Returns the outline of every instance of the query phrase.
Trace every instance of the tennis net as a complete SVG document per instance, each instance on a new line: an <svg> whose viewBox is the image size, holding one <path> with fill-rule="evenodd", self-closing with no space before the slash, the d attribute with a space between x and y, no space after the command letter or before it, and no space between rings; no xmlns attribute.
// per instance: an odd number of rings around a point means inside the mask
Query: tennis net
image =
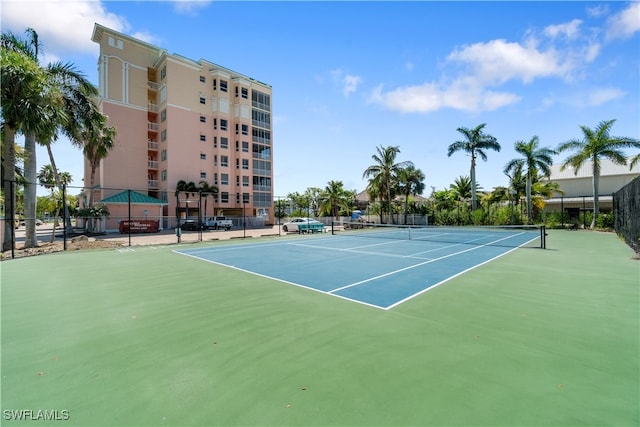
<svg viewBox="0 0 640 427"><path fill-rule="evenodd" d="M386 239L396 239L429 242L440 242L471 245L485 245L515 247L533 247L546 248L546 230L544 225L513 225L491 226L423 226L351 222L338 222L334 221L331 226L332 234L337 235Z"/></svg>

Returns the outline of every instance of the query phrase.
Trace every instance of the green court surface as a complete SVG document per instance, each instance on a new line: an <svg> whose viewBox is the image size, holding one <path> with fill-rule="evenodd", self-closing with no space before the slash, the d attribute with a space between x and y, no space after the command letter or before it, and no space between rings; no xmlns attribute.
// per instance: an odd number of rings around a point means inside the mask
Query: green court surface
<svg viewBox="0 0 640 427"><path fill-rule="evenodd" d="M2 425L57 426L408 426L640 426L639 323L640 261L632 259L634 253L612 233L550 230L546 250L522 248L479 267L390 310L382 310L173 253L175 249L195 246L134 247L126 251L106 250L71 252L1 262ZM221 241L199 245L242 245L242 241Z"/></svg>

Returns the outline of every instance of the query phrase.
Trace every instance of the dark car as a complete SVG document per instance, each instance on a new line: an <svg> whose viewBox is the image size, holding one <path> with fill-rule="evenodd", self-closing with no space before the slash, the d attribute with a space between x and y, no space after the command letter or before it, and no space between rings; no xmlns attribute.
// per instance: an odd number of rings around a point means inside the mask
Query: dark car
<svg viewBox="0 0 640 427"><path fill-rule="evenodd" d="M194 220L186 220L180 226L181 230L185 231L189 231L208 230L208 225L207 227L206 223Z"/></svg>

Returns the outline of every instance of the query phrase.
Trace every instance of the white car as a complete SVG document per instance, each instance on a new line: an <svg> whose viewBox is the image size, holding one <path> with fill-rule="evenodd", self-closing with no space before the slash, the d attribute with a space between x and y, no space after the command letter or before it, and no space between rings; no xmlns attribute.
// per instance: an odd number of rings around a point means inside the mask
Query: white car
<svg viewBox="0 0 640 427"><path fill-rule="evenodd" d="M314 231L324 231L324 224L319 221L307 218L294 218L289 221L283 224L282 228L284 232ZM298 229L300 225L303 225L303 230Z"/></svg>

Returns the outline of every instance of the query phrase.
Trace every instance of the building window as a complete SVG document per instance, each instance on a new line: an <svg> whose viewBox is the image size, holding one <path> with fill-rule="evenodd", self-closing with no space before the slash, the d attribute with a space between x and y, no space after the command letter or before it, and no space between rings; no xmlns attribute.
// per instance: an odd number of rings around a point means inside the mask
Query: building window
<svg viewBox="0 0 640 427"><path fill-rule="evenodd" d="M167 159L167 154L166 149L163 149L161 152L161 159L162 161L166 161Z"/></svg>
<svg viewBox="0 0 640 427"><path fill-rule="evenodd" d="M163 129L161 132L161 140L162 142L166 141L167 137L167 133L166 129Z"/></svg>
<svg viewBox="0 0 640 427"><path fill-rule="evenodd" d="M217 128L217 118L213 118L213 129L216 130Z"/></svg>
<svg viewBox="0 0 640 427"><path fill-rule="evenodd" d="M213 90L217 90L217 79L213 79Z"/></svg>
<svg viewBox="0 0 640 427"><path fill-rule="evenodd" d="M245 99L248 99L248 89L246 88L242 88L241 91L241 97Z"/></svg>
<svg viewBox="0 0 640 427"><path fill-rule="evenodd" d="M225 92L229 91L227 90L227 81L221 80L220 81L220 91Z"/></svg>
<svg viewBox="0 0 640 427"><path fill-rule="evenodd" d="M166 66L163 66L160 73L161 80L163 80L165 79L167 75L167 71Z"/></svg>
<svg viewBox="0 0 640 427"><path fill-rule="evenodd" d="M206 172L201 172L200 174L200 178L202 179L206 179L207 175Z"/></svg>
<svg viewBox="0 0 640 427"><path fill-rule="evenodd" d="M206 123L206 117L204 116L200 116L200 122L202 123Z"/></svg>
<svg viewBox="0 0 640 427"><path fill-rule="evenodd" d="M206 153L200 153L200 159L202 160L206 160Z"/></svg>
<svg viewBox="0 0 640 427"><path fill-rule="evenodd" d="M206 81L206 80L205 76L200 76L199 78L200 82L205 83Z"/></svg>
<svg viewBox="0 0 640 427"><path fill-rule="evenodd" d="M228 138L224 137L221 137L220 141L221 141L220 145L222 149L228 149Z"/></svg>
<svg viewBox="0 0 640 427"><path fill-rule="evenodd" d="M200 136L200 141L204 141L202 142L206 141L206 135L202 134Z"/></svg>
<svg viewBox="0 0 640 427"><path fill-rule="evenodd" d="M242 179L242 186L245 187L249 187L249 177L247 176L243 176Z"/></svg>
<svg viewBox="0 0 640 427"><path fill-rule="evenodd" d="M222 174L221 175L221 185L228 185L229 183L229 175L224 173Z"/></svg>
<svg viewBox="0 0 640 427"><path fill-rule="evenodd" d="M214 177L213 182L214 185L218 185L219 181L218 183L218 173L214 173Z"/></svg>
<svg viewBox="0 0 640 427"><path fill-rule="evenodd" d="M214 136L213 139L213 147L216 148L217 148L217 136Z"/></svg>
<svg viewBox="0 0 640 427"><path fill-rule="evenodd" d="M161 122L165 122L166 121L167 113L166 109L165 109L163 110L162 110L160 115L161 117Z"/></svg>
<svg viewBox="0 0 640 427"><path fill-rule="evenodd" d="M235 127L235 131L236 135L239 134L239 124L236 123Z"/></svg>
<svg viewBox="0 0 640 427"><path fill-rule="evenodd" d="M226 131L228 130L228 121L225 119L221 119L220 122L220 126L221 130Z"/></svg>
<svg viewBox="0 0 640 427"><path fill-rule="evenodd" d="M214 155L213 164L213 166L217 166L218 164L218 156L216 155Z"/></svg>
<svg viewBox="0 0 640 427"><path fill-rule="evenodd" d="M248 135L248 125L244 124L242 126L242 135Z"/></svg>
<svg viewBox="0 0 640 427"><path fill-rule="evenodd" d="M242 169L245 170L249 170L249 160L247 159L242 159Z"/></svg>
<svg viewBox="0 0 640 427"><path fill-rule="evenodd" d="M245 152L249 152L249 142L247 141L242 141L242 151Z"/></svg>
<svg viewBox="0 0 640 427"><path fill-rule="evenodd" d="M244 193L242 194L243 202L244 204L249 203L249 193Z"/></svg>
<svg viewBox="0 0 640 427"><path fill-rule="evenodd" d="M236 203L240 203L240 193L236 193Z"/></svg>
<svg viewBox="0 0 640 427"><path fill-rule="evenodd" d="M235 151L238 152L239 150L239 141L235 141Z"/></svg>
<svg viewBox="0 0 640 427"><path fill-rule="evenodd" d="M161 179L162 181L166 181L167 179L167 172L166 170L162 170L161 173Z"/></svg>
<svg viewBox="0 0 640 427"><path fill-rule="evenodd" d="M240 176L236 176L236 186L240 186Z"/></svg>
<svg viewBox="0 0 640 427"><path fill-rule="evenodd" d="M229 193L227 192L222 192L221 195L221 203L229 203Z"/></svg>
<svg viewBox="0 0 640 427"><path fill-rule="evenodd" d="M123 49L123 40L114 38L115 37L109 36L108 40L109 46L118 48L119 49Z"/></svg>
<svg viewBox="0 0 640 427"><path fill-rule="evenodd" d="M205 97L201 96L200 95L199 100L200 104L206 104L206 101Z"/></svg>
<svg viewBox="0 0 640 427"><path fill-rule="evenodd" d="M221 162L220 162L222 167L228 167L228 156L221 156Z"/></svg>
<svg viewBox="0 0 640 427"><path fill-rule="evenodd" d="M236 169L239 169L240 167L240 159L236 159Z"/></svg>

